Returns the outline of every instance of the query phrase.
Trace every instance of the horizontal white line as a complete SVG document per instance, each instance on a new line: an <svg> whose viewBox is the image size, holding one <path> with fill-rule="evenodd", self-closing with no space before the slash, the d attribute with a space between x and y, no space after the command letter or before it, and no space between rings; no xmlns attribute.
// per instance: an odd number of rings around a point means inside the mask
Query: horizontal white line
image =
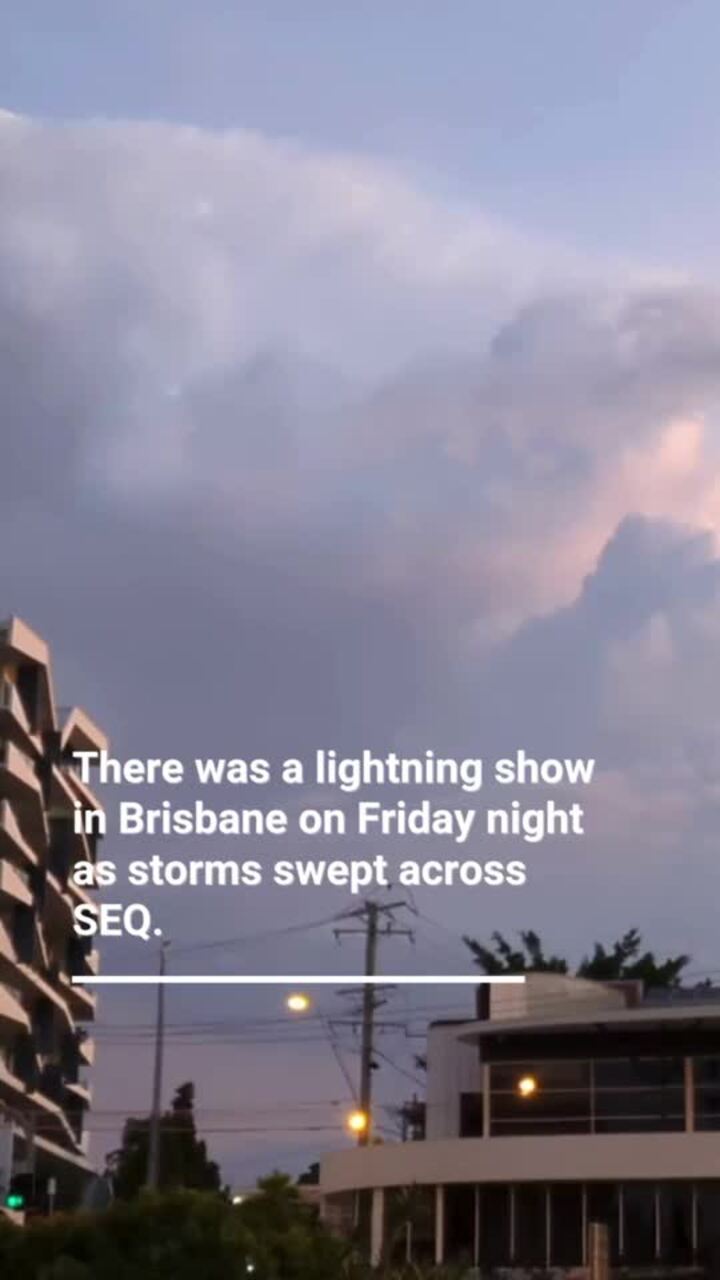
<svg viewBox="0 0 720 1280"><path fill-rule="evenodd" d="M373 976L351 974L333 975L228 975L224 974L206 975L159 975L131 975L71 976L72 985L231 985L264 986L365 985L371 984L408 985L460 985L477 986L482 984L515 985L525 984L525 976L505 975L394 975L380 974Z"/></svg>

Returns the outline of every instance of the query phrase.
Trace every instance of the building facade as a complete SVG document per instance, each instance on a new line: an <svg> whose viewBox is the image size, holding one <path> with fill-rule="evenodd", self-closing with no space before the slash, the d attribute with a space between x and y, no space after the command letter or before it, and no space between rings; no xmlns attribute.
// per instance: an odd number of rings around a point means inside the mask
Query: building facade
<svg viewBox="0 0 720 1280"><path fill-rule="evenodd" d="M86 1075L93 1061L93 1042L85 1026L94 1019L95 995L81 986L71 984L71 975L97 973L97 954L88 940L77 937L73 929L73 908L89 900L86 890L73 884L70 872L77 861L95 859L95 839L75 830L76 811L101 807L71 768L72 751L106 749L106 738L80 709L58 710L54 695L50 657L46 644L18 618L0 623L0 1193L4 1194L11 1180L23 1180L40 1206L48 1195L57 1206L75 1203L90 1172L86 1149L85 1116L91 1097Z"/></svg>
<svg viewBox="0 0 720 1280"><path fill-rule="evenodd" d="M720 991L644 993L636 984L605 984L541 974L530 975L524 987L482 988L477 1019L431 1025L429 1032L425 1138L417 1142L380 1144L327 1155L320 1168L323 1202L328 1220L365 1230L371 1258L463 1263L485 1275L504 1272L585 1274L590 1223L607 1225L612 1266L664 1274L720 1276Z"/></svg>

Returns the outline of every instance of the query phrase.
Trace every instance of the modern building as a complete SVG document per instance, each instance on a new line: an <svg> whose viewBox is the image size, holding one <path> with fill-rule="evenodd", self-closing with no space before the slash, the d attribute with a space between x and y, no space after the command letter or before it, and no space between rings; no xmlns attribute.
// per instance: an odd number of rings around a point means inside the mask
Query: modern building
<svg viewBox="0 0 720 1280"><path fill-rule="evenodd" d="M84 1026L94 1018L96 996L81 986L71 984L70 975L97 973L97 956L90 941L76 936L73 929L73 907L89 900L86 890L73 884L71 873L76 861L95 859L95 839L76 830L75 813L101 806L71 767L72 751L107 748L105 737L82 710L59 710L55 701L48 645L16 618L0 624L0 1185L23 1176L40 1203L48 1193L58 1207L76 1201L90 1172L83 1121L91 1099L86 1074L93 1061L93 1042Z"/></svg>
<svg viewBox="0 0 720 1280"><path fill-rule="evenodd" d="M589 1223L607 1223L613 1266L720 1278L720 990L644 992L639 984L605 984L553 975L530 975L524 987L480 987L476 1019L432 1024L429 1030L425 1137L420 1141L371 1145L329 1154L320 1164L324 1213L329 1222L366 1231L372 1261L387 1257L467 1263L484 1276L502 1271L585 1274Z"/></svg>

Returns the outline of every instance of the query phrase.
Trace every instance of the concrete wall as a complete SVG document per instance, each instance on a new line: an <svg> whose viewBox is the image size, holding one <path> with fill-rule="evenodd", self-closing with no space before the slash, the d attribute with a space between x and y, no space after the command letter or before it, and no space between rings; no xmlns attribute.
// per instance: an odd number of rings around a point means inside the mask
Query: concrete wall
<svg viewBox="0 0 720 1280"><path fill-rule="evenodd" d="M463 1139L387 1144L331 1153L321 1163L321 1185L324 1196L353 1189L469 1182L485 1183L617 1180L654 1180L661 1176L675 1179L716 1178L720 1175L720 1143L717 1132L672 1134L574 1135Z"/></svg>
<svg viewBox="0 0 720 1280"><path fill-rule="evenodd" d="M427 1057L428 1065L426 1099L427 1106L426 1133L428 1140L455 1137L459 1136L460 1096L462 1092L480 1092L482 1088L482 1073L477 1046L461 1043L458 1039L458 1034L466 1024L458 1026L438 1024L430 1027L428 1036Z"/></svg>

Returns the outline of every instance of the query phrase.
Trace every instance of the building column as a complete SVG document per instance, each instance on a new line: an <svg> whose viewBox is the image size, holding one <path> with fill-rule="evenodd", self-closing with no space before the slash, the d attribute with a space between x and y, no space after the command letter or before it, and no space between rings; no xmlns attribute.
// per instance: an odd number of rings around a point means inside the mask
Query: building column
<svg viewBox="0 0 720 1280"><path fill-rule="evenodd" d="M435 1264L439 1266L444 1263L445 1227L445 1201L444 1186L438 1185L435 1189Z"/></svg>
<svg viewBox="0 0 720 1280"><path fill-rule="evenodd" d="M384 1188L374 1188L372 1194L370 1233L370 1262L372 1267L378 1267L382 1261L384 1241Z"/></svg>

